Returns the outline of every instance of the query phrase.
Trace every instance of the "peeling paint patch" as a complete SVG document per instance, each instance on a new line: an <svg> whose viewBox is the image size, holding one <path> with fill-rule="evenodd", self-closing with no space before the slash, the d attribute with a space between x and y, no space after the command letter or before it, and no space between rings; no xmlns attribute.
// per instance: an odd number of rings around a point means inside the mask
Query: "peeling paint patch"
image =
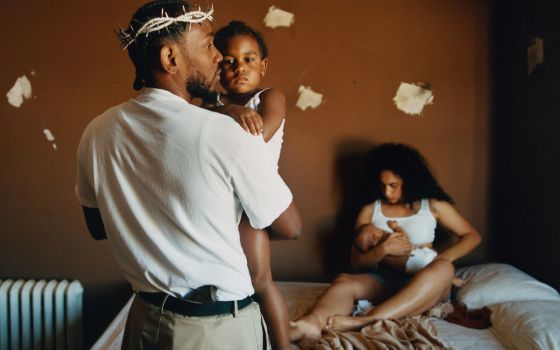
<svg viewBox="0 0 560 350"><path fill-rule="evenodd" d="M268 11L263 21L267 27L273 28L280 27L289 27L293 24L295 20L295 16L291 13L280 9L275 7L276 6L271 6Z"/></svg>
<svg viewBox="0 0 560 350"><path fill-rule="evenodd" d="M23 104L24 98L28 99L32 97L32 89L31 84L28 78L24 75L17 79L13 86L6 95L9 103L14 107L18 108Z"/></svg>
<svg viewBox="0 0 560 350"><path fill-rule="evenodd" d="M52 142L52 145L53 149L57 150L57 146L54 142L55 138L51 131L48 129L46 127L43 131L44 134L47 140L47 141Z"/></svg>
<svg viewBox="0 0 560 350"><path fill-rule="evenodd" d="M302 110L306 110L308 108L315 108L319 106L323 101L323 95L312 90L310 87L300 86L298 91L299 95L296 104L296 106Z"/></svg>
<svg viewBox="0 0 560 350"><path fill-rule="evenodd" d="M434 96L432 94L429 83L414 84L402 82L400 85L393 100L397 108L407 114L414 115L420 115L425 106L433 103Z"/></svg>
<svg viewBox="0 0 560 350"><path fill-rule="evenodd" d="M544 42L543 38L535 37L527 50L528 74L531 75L537 66L543 64L544 60Z"/></svg>

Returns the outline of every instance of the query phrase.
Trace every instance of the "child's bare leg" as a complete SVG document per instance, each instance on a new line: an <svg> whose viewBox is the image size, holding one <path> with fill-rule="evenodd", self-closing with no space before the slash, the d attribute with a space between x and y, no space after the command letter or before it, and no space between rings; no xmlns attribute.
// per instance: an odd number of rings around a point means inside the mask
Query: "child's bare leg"
<svg viewBox="0 0 560 350"><path fill-rule="evenodd" d="M257 301L261 307L261 310L268 327L271 340L272 349L291 349L289 330L289 320L287 306L285 301L278 287L273 281L270 266L270 243L268 233L263 230L258 230L251 227L245 217L240 225L241 242L248 261L248 265L256 295Z"/></svg>
<svg viewBox="0 0 560 350"><path fill-rule="evenodd" d="M339 316L329 317L328 322L329 328L341 331L356 329L364 326L380 319L397 319L403 317L421 314L433 306L445 296L449 293L451 283L454 277L454 266L449 262L442 259L436 259L425 268L417 273L410 282L402 289L394 295L382 303L378 305L365 316L359 317Z"/></svg>
<svg viewBox="0 0 560 350"><path fill-rule="evenodd" d="M349 315L354 307L354 301L362 299L367 299L375 303L379 302L387 296L388 290L378 281L374 278L366 274L355 275L351 274L340 274L319 298L311 310L307 314L291 324L290 334L292 341L296 341L305 336L315 338L320 338L322 330L326 326L328 317L335 315Z"/></svg>

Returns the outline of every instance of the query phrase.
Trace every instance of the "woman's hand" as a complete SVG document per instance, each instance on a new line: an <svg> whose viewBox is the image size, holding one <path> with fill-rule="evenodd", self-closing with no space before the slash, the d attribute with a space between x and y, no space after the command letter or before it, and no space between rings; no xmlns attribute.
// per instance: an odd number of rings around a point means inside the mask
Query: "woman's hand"
<svg viewBox="0 0 560 350"><path fill-rule="evenodd" d="M386 240L382 244L386 255L403 256L409 256L412 250L412 246L405 232L396 232L389 235Z"/></svg>

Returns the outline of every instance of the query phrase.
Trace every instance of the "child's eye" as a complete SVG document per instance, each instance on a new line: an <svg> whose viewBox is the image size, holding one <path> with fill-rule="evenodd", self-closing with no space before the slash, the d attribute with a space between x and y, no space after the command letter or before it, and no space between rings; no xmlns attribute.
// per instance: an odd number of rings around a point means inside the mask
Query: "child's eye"
<svg viewBox="0 0 560 350"><path fill-rule="evenodd" d="M254 62L255 60L255 58L253 57L248 57L247 59L246 57L246 62Z"/></svg>
<svg viewBox="0 0 560 350"><path fill-rule="evenodd" d="M230 58L224 58L222 61L222 65L233 65L234 63L234 59Z"/></svg>

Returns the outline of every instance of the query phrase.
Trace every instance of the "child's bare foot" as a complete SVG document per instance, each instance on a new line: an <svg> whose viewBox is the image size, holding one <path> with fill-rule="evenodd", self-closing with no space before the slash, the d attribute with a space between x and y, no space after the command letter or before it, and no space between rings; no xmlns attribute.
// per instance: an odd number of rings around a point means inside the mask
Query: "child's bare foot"
<svg viewBox="0 0 560 350"><path fill-rule="evenodd" d="M320 326L317 319L316 321L313 317L305 316L300 319L296 321L290 321L290 339L293 343L300 340L304 337L307 337L315 339L321 338L322 330L321 324Z"/></svg>
<svg viewBox="0 0 560 350"><path fill-rule="evenodd" d="M370 317L365 316L361 317L343 316L333 316L328 318L326 328L338 331L343 331L358 330L374 321L374 319Z"/></svg>

